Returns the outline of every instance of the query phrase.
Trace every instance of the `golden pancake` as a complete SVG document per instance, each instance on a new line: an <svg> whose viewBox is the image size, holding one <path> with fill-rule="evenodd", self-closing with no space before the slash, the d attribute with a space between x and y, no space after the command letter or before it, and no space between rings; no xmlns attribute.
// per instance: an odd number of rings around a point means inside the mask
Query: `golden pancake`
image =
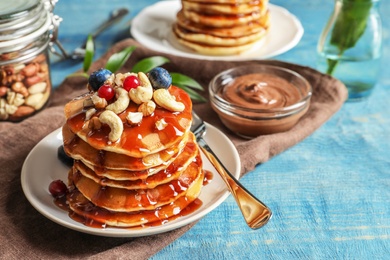
<svg viewBox="0 0 390 260"><path fill-rule="evenodd" d="M76 189L71 190L67 197L70 209L77 215L82 217L84 223L90 223L90 225L101 223L100 227L106 227L106 225L116 227L134 227L149 223L158 222L162 223L172 217L179 216L181 212L199 196L203 183L204 174L202 170L195 181L191 183L186 192L186 194L178 198L174 201L166 205L160 207L155 210L128 212L115 212L96 206L87 199Z"/></svg>
<svg viewBox="0 0 390 260"><path fill-rule="evenodd" d="M79 161L74 162L74 166L82 175L91 179L103 186L107 186L120 188L127 189L149 189L154 188L158 185L166 183L178 178L191 162L200 160L200 158L196 158L199 152L197 146L194 142L188 142L182 153L178 156L176 160L164 169L154 174L141 179L132 180L133 172L129 171L121 171L122 174L118 180L117 176L112 176L110 171L105 175L109 177L102 177L98 175L86 165ZM130 176L130 179L126 179L127 176Z"/></svg>
<svg viewBox="0 0 390 260"><path fill-rule="evenodd" d="M261 44L261 42L257 41L251 42L243 45L233 46L215 46L196 43L188 41L185 40L180 38L176 35L177 36L177 40L182 44L195 51L199 53L207 55L220 56L233 55L237 55L249 50L256 44Z"/></svg>
<svg viewBox="0 0 390 260"><path fill-rule="evenodd" d="M161 81L168 73L159 68L154 75L151 71L148 75L141 73L112 74L108 71L100 70L89 80L89 93L66 104L65 109L66 122L62 130L64 150L74 160L73 165L68 174L68 191L65 205L69 205L70 215L73 219L89 226L100 227L112 226L119 227L130 227L142 225L152 225L151 222L162 224L196 209L200 204L196 199L199 195L203 184L204 176L203 165L196 139L190 128L192 120L192 101L185 91L173 86L166 86L171 80Z"/></svg>
<svg viewBox="0 0 390 260"><path fill-rule="evenodd" d="M201 160L196 160L191 162L178 178L167 183L159 185L151 189L146 189L130 190L100 185L93 180L83 176L74 166L69 172L69 181L90 201L95 205L102 208L113 211L126 212L131 212L143 210L153 210L157 208L170 203L185 195L188 189L199 177L203 175L202 163Z"/></svg>
<svg viewBox="0 0 390 260"><path fill-rule="evenodd" d="M237 15L207 15L200 13L195 12L182 9L181 11L178 11L183 13L184 17L192 22L200 24L206 26L219 28L222 27L231 27L245 24L259 20L267 12L267 8L262 12L254 12L249 14Z"/></svg>
<svg viewBox="0 0 390 260"><path fill-rule="evenodd" d="M252 3L260 1L261 0L188 0L191 2L202 3L206 3L223 4L245 4Z"/></svg>
<svg viewBox="0 0 390 260"><path fill-rule="evenodd" d="M157 153L148 155L143 158L136 158L103 150L97 150L81 139L76 135L72 133L67 125L64 125L62 130L64 143L64 150L69 156L76 160L80 160L87 165L92 165L97 172L103 172L110 169L115 170L142 171L146 173L140 173L149 175L154 172L154 168L174 160L184 147L188 139L188 134L185 134L183 139L179 143ZM151 173L147 172L148 169Z"/></svg>
<svg viewBox="0 0 390 260"><path fill-rule="evenodd" d="M175 34L181 39L189 42L203 44L211 46L226 47L230 47L239 46L254 42L260 39L265 36L266 30L264 29L256 33L245 36L239 37L219 37L207 34L197 33L191 33L187 31L182 29L178 24L174 24L174 30Z"/></svg>
<svg viewBox="0 0 390 260"><path fill-rule="evenodd" d="M206 26L196 23L194 23L189 20L185 18L182 12L177 12L176 23L181 27L185 29L191 33L199 33L211 35L219 37L240 37L260 32L269 27L269 14L268 12L260 19L256 21L249 23L232 27L225 28L225 27L221 28L217 28Z"/></svg>
<svg viewBox="0 0 390 260"><path fill-rule="evenodd" d="M176 96L176 101L184 104L185 110L179 113L173 113L161 107L157 106L153 114L143 118L140 124L136 126L129 125L125 118L128 112L133 112L137 111L139 105L131 102L125 111L118 115L123 124L123 132L120 139L114 142L109 140L109 135L111 132L111 128L103 123L100 129L95 129L88 127L90 120L86 120L86 112L88 111L83 110L79 113L68 118L66 123L72 132L76 134L91 146L98 150L103 150L126 155L133 157L140 158L162 151L181 141L185 137L184 133L188 132L190 128L192 119L192 104L189 96L185 91L172 85L168 90L172 96ZM155 123L163 119L167 124L163 130L159 130ZM65 111L74 110L68 107L73 105L71 101L65 107ZM95 116L99 116L102 111L97 111Z"/></svg>
<svg viewBox="0 0 390 260"><path fill-rule="evenodd" d="M267 1L255 1L247 3L243 3L239 4L237 3L233 3L229 4L229 3L224 4L207 2L208 3L197 2L182 0L181 2L184 10L197 12L198 13L216 15L222 14L231 15L237 15L250 14L256 12L262 12L267 5Z"/></svg>

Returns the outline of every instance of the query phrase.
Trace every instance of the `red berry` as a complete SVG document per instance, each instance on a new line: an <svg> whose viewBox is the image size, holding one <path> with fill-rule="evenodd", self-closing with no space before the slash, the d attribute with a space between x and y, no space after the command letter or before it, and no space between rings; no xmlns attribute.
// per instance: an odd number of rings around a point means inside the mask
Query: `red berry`
<svg viewBox="0 0 390 260"><path fill-rule="evenodd" d="M140 82L138 78L139 77L133 76L135 75L131 75L127 77L126 77L123 83L123 88L128 91L133 88L137 88L140 84Z"/></svg>
<svg viewBox="0 0 390 260"><path fill-rule="evenodd" d="M61 180L54 180L56 181L52 181L49 186L49 191L53 197L58 198L64 196L68 191L67 187L63 181Z"/></svg>
<svg viewBox="0 0 390 260"><path fill-rule="evenodd" d="M114 97L115 93L114 89L109 85L102 85L98 90L98 96L107 100L108 101L112 99Z"/></svg>

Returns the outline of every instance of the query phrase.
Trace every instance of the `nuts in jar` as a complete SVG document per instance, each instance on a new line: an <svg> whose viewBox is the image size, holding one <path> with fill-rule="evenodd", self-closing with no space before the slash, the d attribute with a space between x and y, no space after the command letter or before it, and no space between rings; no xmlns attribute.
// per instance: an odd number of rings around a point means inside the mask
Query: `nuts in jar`
<svg viewBox="0 0 390 260"><path fill-rule="evenodd" d="M55 1L39 0L25 0L22 5L19 1L0 3L0 9L5 11L0 14L0 117L0 121L20 121L40 110L47 104L51 93L51 84L48 52L48 48L51 38L51 30L57 30L55 23L56 19L52 14ZM29 23L28 27L24 26Z"/></svg>
<svg viewBox="0 0 390 260"><path fill-rule="evenodd" d="M13 64L0 66L0 120L19 121L39 110L47 103L51 92L51 84L48 66L48 60L45 53L41 53L32 60L24 63Z"/></svg>

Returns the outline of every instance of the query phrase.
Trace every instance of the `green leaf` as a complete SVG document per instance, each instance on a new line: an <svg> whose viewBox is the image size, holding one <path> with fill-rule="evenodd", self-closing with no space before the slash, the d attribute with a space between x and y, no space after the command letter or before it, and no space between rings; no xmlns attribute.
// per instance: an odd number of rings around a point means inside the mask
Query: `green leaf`
<svg viewBox="0 0 390 260"><path fill-rule="evenodd" d="M182 89L187 92L191 99L195 101L205 102L208 100L199 94L194 90L183 85L177 84L176 85L176 86Z"/></svg>
<svg viewBox="0 0 390 260"><path fill-rule="evenodd" d="M196 89L204 91L203 87L195 80L193 79L192 78L180 73L170 73L172 78L172 84L175 85L187 86Z"/></svg>
<svg viewBox="0 0 390 260"><path fill-rule="evenodd" d="M121 68L128 59L132 53L136 48L135 46L130 46L117 53L114 53L108 60L105 66L105 68L109 70L113 73L114 73Z"/></svg>
<svg viewBox="0 0 390 260"><path fill-rule="evenodd" d="M94 53L94 44L92 35L88 35L86 44L85 53L83 64L83 71L86 72L88 71L93 61Z"/></svg>
<svg viewBox="0 0 390 260"><path fill-rule="evenodd" d="M333 29L331 35L330 43L338 48L339 50L338 56L341 56L348 49L354 47L366 29L368 19L372 5L371 0L356 0L354 1L344 1L340 10L340 6L336 6L336 12L340 12L338 15ZM329 64L327 73L331 75L336 67L338 63L338 59L334 60L328 61Z"/></svg>
<svg viewBox="0 0 390 260"><path fill-rule="evenodd" d="M146 73L153 69L154 68L162 65L169 62L169 59L166 58L161 56L155 56L147 58L146 58L136 63L132 69L133 72L142 72Z"/></svg>

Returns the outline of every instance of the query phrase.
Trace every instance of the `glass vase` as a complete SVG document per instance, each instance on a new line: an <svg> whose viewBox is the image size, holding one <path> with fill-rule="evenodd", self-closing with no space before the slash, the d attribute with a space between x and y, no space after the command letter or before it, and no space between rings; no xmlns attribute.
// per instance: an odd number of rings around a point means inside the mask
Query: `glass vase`
<svg viewBox="0 0 390 260"><path fill-rule="evenodd" d="M348 90L348 101L354 101L364 99L368 97L372 92L379 76L380 61L382 45L382 28L379 10L379 6L380 0L335 0L335 4L333 12L327 24L323 30L319 40L317 49L318 53L318 64L317 69L338 79L344 83Z"/></svg>

